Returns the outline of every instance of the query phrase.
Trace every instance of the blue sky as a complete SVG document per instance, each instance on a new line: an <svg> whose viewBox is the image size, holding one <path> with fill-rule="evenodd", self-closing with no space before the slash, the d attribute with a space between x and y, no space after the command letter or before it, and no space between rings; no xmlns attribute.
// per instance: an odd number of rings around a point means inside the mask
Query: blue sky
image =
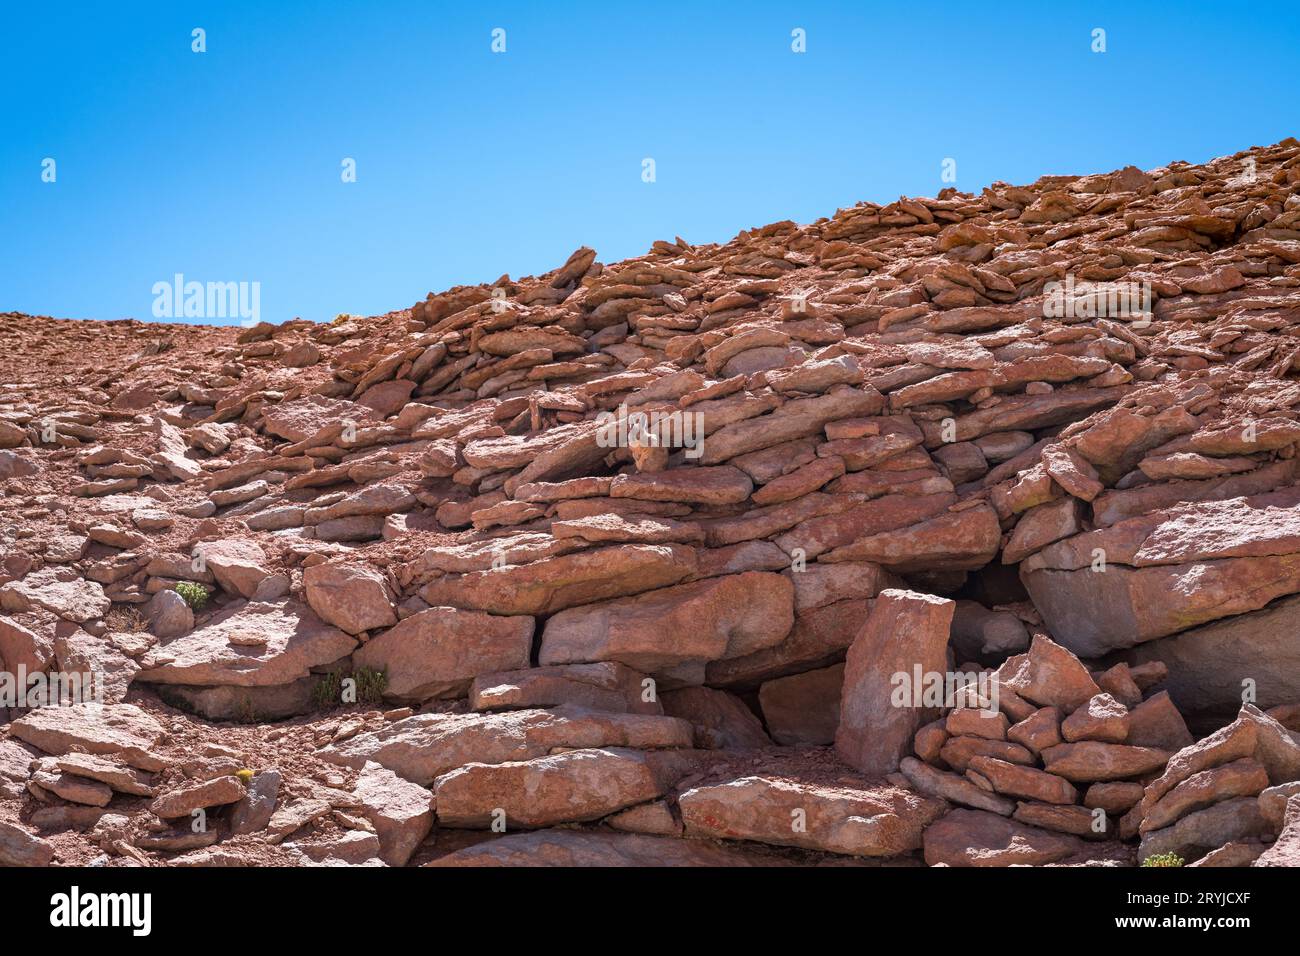
<svg viewBox="0 0 1300 956"><path fill-rule="evenodd" d="M340 312L371 314L407 306L433 289L545 272L587 243L607 262L642 253L659 237L723 242L740 230L786 218L806 223L855 202L937 193L943 158L957 160L957 188L976 191L991 181L1028 182L1045 173L1084 173L1181 159L1196 162L1300 133L1300 3L653 3L222 2L6 3L0 6L0 309L82 318L151 318L154 284L182 272L187 280L260 282L261 318L328 320ZM340 181L344 157L356 160L357 182ZM492 53L492 29L506 30L506 53ZM791 52L793 29L805 29L807 53ZM190 50L194 27L206 30L206 53ZM1090 51L1096 27L1106 29L1106 53ZM655 159L656 182L642 182L642 159ZM57 181L42 182L42 161L55 159Z"/></svg>

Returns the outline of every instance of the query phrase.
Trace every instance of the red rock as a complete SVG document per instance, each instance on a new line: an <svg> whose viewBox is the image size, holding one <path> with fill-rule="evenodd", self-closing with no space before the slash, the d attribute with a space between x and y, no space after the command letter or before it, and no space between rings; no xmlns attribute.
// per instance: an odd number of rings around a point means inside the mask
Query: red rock
<svg viewBox="0 0 1300 956"><path fill-rule="evenodd" d="M624 832L677 837L682 835L683 825L665 801L659 800L653 802L639 805L617 813L607 818L604 822L613 829Z"/></svg>
<svg viewBox="0 0 1300 956"><path fill-rule="evenodd" d="M1162 637L1212 620L1259 609L1273 599L1300 590L1300 574L1291 555L1300 544L1298 494L1294 489L1249 497L1181 505L1059 541L1031 556L1020 572L1034 602L1053 633L1078 653L1092 656ZM1093 570L1099 552L1107 562L1104 572ZM1179 601L1167 600L1170 593L1179 594Z"/></svg>
<svg viewBox="0 0 1300 956"><path fill-rule="evenodd" d="M552 710L526 710L494 714L420 714L393 722L380 729L334 743L319 752L323 760L361 769L372 760L414 783L426 785L447 772L472 762L489 763L524 761L550 753L557 748L572 749L620 747L649 748L685 748L693 745L693 729L688 722L669 717L634 714L616 714L563 707Z"/></svg>
<svg viewBox="0 0 1300 956"><path fill-rule="evenodd" d="M498 570L470 572L459 576L449 575L423 587L419 596L431 605L446 605L501 614L546 614L583 604L646 591L676 583L694 571L695 555L691 549L676 545L633 545L628 544L563 555L532 564L507 565Z"/></svg>
<svg viewBox="0 0 1300 956"><path fill-rule="evenodd" d="M11 612L22 612L36 610L47 610L67 620L83 623L99 617L107 612L111 604L100 584L84 579L71 570L51 567L47 567L27 574L19 580L9 582L0 587L0 609Z"/></svg>
<svg viewBox="0 0 1300 956"><path fill-rule="evenodd" d="M794 627L786 637L774 646L732 659L714 661L706 667L706 683L712 686L741 687L754 687L767 680L830 665L843 656L868 616L873 602L864 600L843 600L796 615Z"/></svg>
<svg viewBox="0 0 1300 956"><path fill-rule="evenodd" d="M614 662L595 663L532 668L486 674L475 677L469 691L469 705L474 710L545 708L570 705L597 710L649 714L660 714L664 711L656 693L655 682L641 673Z"/></svg>
<svg viewBox="0 0 1300 956"><path fill-rule="evenodd" d="M715 785L702 785L680 794L679 804L688 836L749 840L857 856L880 857L900 855L919 848L923 830L942 813L944 803L893 787L873 785L865 781L829 787L794 780L754 775Z"/></svg>
<svg viewBox="0 0 1300 956"><path fill-rule="evenodd" d="M35 835L16 823L0 820L0 865L12 867L47 866L53 861L55 850L53 844Z"/></svg>
<svg viewBox="0 0 1300 956"><path fill-rule="evenodd" d="M1143 796L1145 788L1138 782L1102 782L1090 784L1084 796L1083 803L1086 807L1103 809L1109 814L1119 816L1136 806Z"/></svg>
<svg viewBox="0 0 1300 956"><path fill-rule="evenodd" d="M203 542L195 546L193 554L206 568L210 569L220 586L230 593L248 598L252 597L258 586L269 574L265 566L268 560L262 548L252 541L243 539L224 539L210 542Z"/></svg>
<svg viewBox="0 0 1300 956"><path fill-rule="evenodd" d="M307 568L303 574L304 596L309 606L324 620L350 634L391 626L397 622L390 590L383 576L369 567L354 564L326 563Z"/></svg>
<svg viewBox="0 0 1300 956"><path fill-rule="evenodd" d="M245 795L244 785L236 776L221 776L210 780L185 786L162 794L151 803L150 810L157 816L164 819L190 816L194 810L234 803Z"/></svg>
<svg viewBox="0 0 1300 956"><path fill-rule="evenodd" d="M639 515L602 514L551 523L550 532L556 539L574 539L595 544L618 543L626 542L649 544L672 543L703 544L705 534L699 524L691 522L679 522L670 518Z"/></svg>
<svg viewBox="0 0 1300 956"><path fill-rule="evenodd" d="M1108 694L1102 693L1095 696L1071 713L1061 724L1061 733L1066 741L1096 740L1113 743L1124 743L1129 735L1129 713L1125 707Z"/></svg>
<svg viewBox="0 0 1300 956"><path fill-rule="evenodd" d="M841 718L835 741L836 751L847 762L868 774L883 774L896 769L918 727L934 716L918 706L894 706L890 701L896 673L909 679L916 667L922 672L947 672L946 649L955 603L934 596L893 589L882 591L848 653L841 702Z"/></svg>
<svg viewBox="0 0 1300 956"><path fill-rule="evenodd" d="M1030 715L1009 728L1006 735L1008 740L1022 745L1036 756L1046 749L1062 742L1060 711L1054 707L1044 707L1036 710Z"/></svg>
<svg viewBox="0 0 1300 956"><path fill-rule="evenodd" d="M808 464L773 480L752 494L752 498L755 505L764 506L789 501L815 491L845 472L843 459L837 457L817 458Z"/></svg>
<svg viewBox="0 0 1300 956"><path fill-rule="evenodd" d="M1073 654L1040 633L1034 637L1028 652L1008 659L999 670L999 682L1014 691L1017 695L1040 705L1056 707L1068 714L1098 694L1099 689L1088 671Z"/></svg>
<svg viewBox="0 0 1300 956"><path fill-rule="evenodd" d="M574 750L530 760L493 764L471 763L439 777L433 785L438 824L450 827L488 828L497 819L503 820L507 828L532 828L597 819L619 810L660 796L668 783L657 769L654 755L622 748Z"/></svg>
<svg viewBox="0 0 1300 956"><path fill-rule="evenodd" d="M458 697L466 694L472 680L480 675L526 667L529 662L535 621L529 616L505 617L447 607L433 607L407 617L357 650L352 660L359 667L369 667L387 674L385 696L398 700L421 701L436 697Z"/></svg>
<svg viewBox="0 0 1300 956"><path fill-rule="evenodd" d="M971 771L988 781L996 792L1009 796L1031 799L1054 804L1072 804L1078 802L1078 793L1070 783L1058 776L1035 769L984 756L975 756L968 763L968 776Z"/></svg>
<svg viewBox="0 0 1300 956"><path fill-rule="evenodd" d="M730 504L746 501L753 489L753 482L739 469L729 466L678 469L650 474L623 474L614 478L610 487L610 496L614 498L632 498L640 500L678 502L714 505Z"/></svg>
<svg viewBox="0 0 1300 956"><path fill-rule="evenodd" d="M1065 743L1044 749L1041 755L1047 770L1074 782L1109 781L1144 775L1161 768L1169 758L1168 752L1157 749L1096 741L1084 741L1076 743Z"/></svg>
<svg viewBox="0 0 1300 956"><path fill-rule="evenodd" d="M824 395L791 401L765 416L730 424L709 435L700 462L704 465L711 465L751 452L817 433L829 422L842 418L853 418L878 414L884 405L881 396L871 388L857 389L845 387Z"/></svg>
<svg viewBox="0 0 1300 956"><path fill-rule="evenodd" d="M904 757L900 764L900 770L916 790L929 796L940 798L966 806L985 810L1009 817L1015 810L1015 802L999 796L977 785L965 777L939 770L911 757Z"/></svg>
<svg viewBox="0 0 1300 956"><path fill-rule="evenodd" d="M1034 506L1023 513L1016 525L1011 537L1003 550L1002 559L1003 564L1016 564L1053 542L1069 537L1083 530L1079 498L1071 496Z"/></svg>
<svg viewBox="0 0 1300 956"><path fill-rule="evenodd" d="M369 408L353 402L327 398L319 395L308 395L302 398L280 404L263 410L262 415L264 426L268 432L292 442L323 446L331 442L342 434L346 424L351 423L358 428L375 420L375 413Z"/></svg>
<svg viewBox="0 0 1300 956"><path fill-rule="evenodd" d="M1157 801L1173 788L1196 773L1214 766L1254 755L1256 750L1258 733L1256 725L1239 717L1236 721L1200 740L1185 747L1170 757L1162 775L1148 785L1145 802L1149 805Z"/></svg>
<svg viewBox="0 0 1300 956"><path fill-rule="evenodd" d="M1182 717L1166 691L1161 691L1136 706L1129 714L1129 743L1174 752L1192 744L1194 740Z"/></svg>
<svg viewBox="0 0 1300 956"><path fill-rule="evenodd" d="M1143 702L1142 690L1133 679L1128 664L1119 663L1099 674L1093 674L1099 688L1130 709L1138 706Z"/></svg>
<svg viewBox="0 0 1300 956"><path fill-rule="evenodd" d="M333 663L347 656L356 646L356 641L339 629L324 624L304 605L287 598L275 601L232 604L186 635L151 650L141 660L142 669L135 679L151 683L208 686L230 685L244 687L283 685L308 676L313 668Z"/></svg>
<svg viewBox="0 0 1300 956"><path fill-rule="evenodd" d="M1052 831L1071 834L1089 839L1101 839L1116 836L1117 824L1104 815L1098 815L1084 807L1073 805L1060 805L1029 801L1023 801L1018 803L1013 819L1019 822Z"/></svg>
<svg viewBox="0 0 1300 956"><path fill-rule="evenodd" d="M738 657L777 645L793 625L793 588L788 578L770 573L752 572L690 583L633 597L563 611L549 618L544 628L539 660L544 665L614 660L646 673L663 673L691 683L702 683L704 665L711 661Z"/></svg>
<svg viewBox="0 0 1300 956"><path fill-rule="evenodd" d="M924 838L924 853L926 864L933 865L990 867L1020 865L1042 865L1061 862L1083 852L1084 845L1077 837L1052 832L1010 820L997 814L979 810L955 809L927 829Z"/></svg>
<svg viewBox="0 0 1300 956"><path fill-rule="evenodd" d="M1006 740L1009 723L1004 714L983 709L958 707L949 712L946 721L946 730L952 736L965 735L980 737L992 740Z"/></svg>
<svg viewBox="0 0 1300 956"><path fill-rule="evenodd" d="M1056 482L1070 494L1085 501L1092 501L1105 487L1098 479L1096 471L1078 452L1056 445L1043 449L1042 460L1046 471Z"/></svg>
<svg viewBox="0 0 1300 956"><path fill-rule="evenodd" d="M1259 795L1268 785L1268 776L1263 766L1256 759L1242 758L1195 774L1176 786L1146 809L1139 831L1144 833L1165 827L1190 812L1230 798Z"/></svg>
<svg viewBox="0 0 1300 956"><path fill-rule="evenodd" d="M901 581L874 564L841 562L834 564L812 563L802 570L789 573L795 589L795 612L823 607L842 600L875 598L885 587L897 587Z"/></svg>
<svg viewBox="0 0 1300 956"><path fill-rule="evenodd" d="M374 763L367 763L357 776L355 791L361 815L369 820L380 843L380 858L390 866L404 866L433 826L433 794Z"/></svg>
<svg viewBox="0 0 1300 956"><path fill-rule="evenodd" d="M1150 831L1143 835L1139 850L1139 858L1144 860L1151 856L1172 853L1187 861L1192 861L1229 842L1265 835L1267 825L1259 813L1258 802L1253 798L1246 797L1227 800L1188 814L1169 827Z"/></svg>
<svg viewBox="0 0 1300 956"><path fill-rule="evenodd" d="M161 769L161 764L147 753L164 734L164 728L148 714L131 704L100 705L84 703L55 708L36 708L9 724L10 734L48 754L61 755L76 750L91 754L119 754L126 763L148 770Z"/></svg>
<svg viewBox="0 0 1300 956"><path fill-rule="evenodd" d="M863 537L821 556L822 562L865 561L876 563L894 572L905 573L923 570L970 570L987 564L997 552L1002 537L995 513L988 506L978 505L958 512L944 515L904 528Z"/></svg>
<svg viewBox="0 0 1300 956"><path fill-rule="evenodd" d="M1252 866L1300 866L1300 801L1293 797L1288 800L1285 816L1285 824L1275 843L1256 858Z"/></svg>
<svg viewBox="0 0 1300 956"><path fill-rule="evenodd" d="M913 748L917 756L923 761L930 764L936 764L940 759L940 753L943 746L950 737L946 729L946 719L940 718L921 727L913 737Z"/></svg>
<svg viewBox="0 0 1300 956"><path fill-rule="evenodd" d="M981 737L961 736L950 737L943 743L939 753L940 759L955 771L964 772L972 759L978 756L990 757L1016 764L1028 765L1033 763L1033 755L1024 746L1006 741L989 740Z"/></svg>

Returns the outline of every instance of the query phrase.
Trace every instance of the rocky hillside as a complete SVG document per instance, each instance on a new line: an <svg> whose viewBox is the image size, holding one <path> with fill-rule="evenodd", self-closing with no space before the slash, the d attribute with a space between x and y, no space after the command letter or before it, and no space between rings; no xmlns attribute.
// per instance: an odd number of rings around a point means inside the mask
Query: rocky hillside
<svg viewBox="0 0 1300 956"><path fill-rule="evenodd" d="M1293 139L1198 166L1182 163L853 207L806 226L780 221L711 246L659 240L644 257L604 265L585 247L550 274L445 291L387 316L224 328L0 315L0 718L0 863L128 865L955 865L1134 863L1173 856L1201 866L1300 864L1300 144Z"/></svg>

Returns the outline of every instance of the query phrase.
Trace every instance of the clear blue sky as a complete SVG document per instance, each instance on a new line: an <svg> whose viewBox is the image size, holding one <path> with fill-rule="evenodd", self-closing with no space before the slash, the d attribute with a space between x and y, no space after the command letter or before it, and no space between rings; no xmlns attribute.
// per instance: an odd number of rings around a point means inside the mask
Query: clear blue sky
<svg viewBox="0 0 1300 956"><path fill-rule="evenodd" d="M975 192L991 181L1028 182L1045 173L1081 173L1211 158L1300 133L1300 3L817 3L652 3L224 2L4 3L0 7L0 308L66 317L150 319L154 283L182 272L190 281L259 281L263 319L329 319L341 311L371 314L407 306L432 289L547 271L584 243L607 262L643 253L657 237L722 242L742 229L781 219L808 222L854 202L937 193L942 159L957 159L957 187ZM343 158L356 159L357 182L340 182ZM194 27L206 29L207 53L190 51ZM1106 29L1106 53L1090 52L1094 27ZM806 29L807 53L790 51L794 28ZM44 158L56 160L57 182L40 181ZM489 48L496 27L506 29L506 53ZM645 157L655 159L657 182L641 182Z"/></svg>

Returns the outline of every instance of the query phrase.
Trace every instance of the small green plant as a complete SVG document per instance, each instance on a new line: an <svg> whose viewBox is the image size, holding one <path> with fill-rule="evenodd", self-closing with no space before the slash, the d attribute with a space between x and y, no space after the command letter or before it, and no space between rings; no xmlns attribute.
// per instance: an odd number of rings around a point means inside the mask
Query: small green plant
<svg viewBox="0 0 1300 956"><path fill-rule="evenodd" d="M361 667L350 673L332 672L321 675L312 689L312 701L317 709L326 709L353 703L376 705L380 703L387 685L386 672L367 667Z"/></svg>
<svg viewBox="0 0 1300 956"><path fill-rule="evenodd" d="M341 703L343 674L336 672L331 672L323 675L312 688L311 699L316 709L321 710L337 706Z"/></svg>
<svg viewBox="0 0 1300 956"><path fill-rule="evenodd" d="M367 667L360 667L352 674L356 681L356 687L358 702L366 704L380 704L387 685L387 679L386 672Z"/></svg>
<svg viewBox="0 0 1300 956"><path fill-rule="evenodd" d="M209 590L201 584L194 582L182 581L175 584L174 589L186 602L193 611L200 611L205 606L210 596Z"/></svg>
<svg viewBox="0 0 1300 956"><path fill-rule="evenodd" d="M242 768L236 772L235 776L247 787L250 783L254 776L254 770L247 768Z"/></svg>
<svg viewBox="0 0 1300 956"><path fill-rule="evenodd" d="M241 695L236 707L235 716L235 720L241 723L249 724L258 722L258 715L250 695L246 692Z"/></svg>
<svg viewBox="0 0 1300 956"><path fill-rule="evenodd" d="M1180 867L1184 865L1184 859L1169 851L1168 853L1154 854L1143 859L1141 863L1141 867Z"/></svg>

